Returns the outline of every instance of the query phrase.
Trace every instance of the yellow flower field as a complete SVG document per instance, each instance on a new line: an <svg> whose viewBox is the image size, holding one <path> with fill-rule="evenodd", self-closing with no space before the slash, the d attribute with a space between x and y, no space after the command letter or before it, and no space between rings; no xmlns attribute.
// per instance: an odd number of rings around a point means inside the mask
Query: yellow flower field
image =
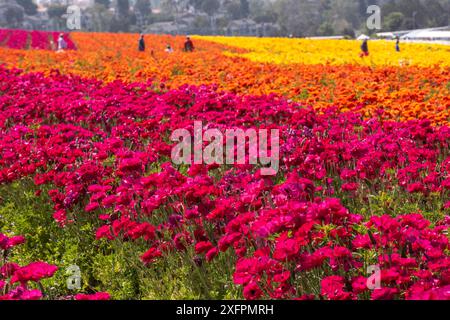
<svg viewBox="0 0 450 320"><path fill-rule="evenodd" d="M339 65L350 64L394 66L405 65L413 65L425 67L436 66L450 66L450 46L413 43L401 43L401 53L395 52L395 42L380 40L369 41L370 57L363 59L359 57L360 42L355 40L327 40L305 39L237 37L208 37L197 37L197 38L238 48L245 49L247 53L237 53L225 52L229 56L240 56L256 62L266 62L280 64L294 64L298 63L311 65L318 64L324 64Z"/></svg>

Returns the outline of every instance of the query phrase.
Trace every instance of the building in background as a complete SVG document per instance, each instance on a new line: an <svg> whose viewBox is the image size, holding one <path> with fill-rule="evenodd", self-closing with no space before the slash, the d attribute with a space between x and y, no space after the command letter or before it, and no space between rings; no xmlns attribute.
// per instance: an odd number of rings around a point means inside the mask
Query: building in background
<svg viewBox="0 0 450 320"><path fill-rule="evenodd" d="M377 37L387 39L392 39L399 38L404 41L417 42L437 42L446 44L450 44L450 25L445 27L410 30L397 31L377 33Z"/></svg>

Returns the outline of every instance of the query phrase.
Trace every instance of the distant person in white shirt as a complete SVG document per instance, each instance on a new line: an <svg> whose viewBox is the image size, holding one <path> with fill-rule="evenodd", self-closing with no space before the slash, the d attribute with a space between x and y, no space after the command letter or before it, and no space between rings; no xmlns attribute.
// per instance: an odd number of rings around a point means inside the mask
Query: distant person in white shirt
<svg viewBox="0 0 450 320"><path fill-rule="evenodd" d="M165 52L170 53L172 53L174 51L170 44L167 44L166 47Z"/></svg>
<svg viewBox="0 0 450 320"><path fill-rule="evenodd" d="M58 42L58 51L62 51L66 49L67 48L67 44L65 40L64 41L64 36L62 33L59 35Z"/></svg>

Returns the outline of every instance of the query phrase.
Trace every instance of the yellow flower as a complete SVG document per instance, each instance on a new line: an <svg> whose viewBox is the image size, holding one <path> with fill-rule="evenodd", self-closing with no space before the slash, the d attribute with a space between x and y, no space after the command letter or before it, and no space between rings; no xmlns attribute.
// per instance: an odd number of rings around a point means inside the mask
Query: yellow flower
<svg viewBox="0 0 450 320"><path fill-rule="evenodd" d="M446 45L410 43L401 43L401 52L395 52L395 41L375 40L369 41L369 47L370 53L369 57L362 58L359 56L360 50L360 42L355 40L327 40L305 39L270 38L234 37L207 37L196 37L196 38L246 50L247 52L239 53L228 51L225 55L244 57L252 61L280 64L325 64L338 65L353 64L375 66L404 66L413 65L427 67L436 65L445 66L450 66L450 47Z"/></svg>

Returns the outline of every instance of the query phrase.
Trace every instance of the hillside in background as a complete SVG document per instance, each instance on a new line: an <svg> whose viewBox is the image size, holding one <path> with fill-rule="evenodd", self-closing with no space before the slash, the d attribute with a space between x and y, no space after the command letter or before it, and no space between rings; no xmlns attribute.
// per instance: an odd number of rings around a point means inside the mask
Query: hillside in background
<svg viewBox="0 0 450 320"><path fill-rule="evenodd" d="M0 28L16 28L54 30L67 30L66 21L63 16L67 10L67 3L80 5L82 9L82 31L137 32L180 34L187 33L221 35L292 36L298 37L311 36L353 35L357 32L371 33L365 28L368 16L367 9L369 5L376 4L380 6L382 11L382 30L387 31L446 26L450 24L450 0L295 0L118 0L40 0L37 6L37 0L2 0L0 7Z"/></svg>

